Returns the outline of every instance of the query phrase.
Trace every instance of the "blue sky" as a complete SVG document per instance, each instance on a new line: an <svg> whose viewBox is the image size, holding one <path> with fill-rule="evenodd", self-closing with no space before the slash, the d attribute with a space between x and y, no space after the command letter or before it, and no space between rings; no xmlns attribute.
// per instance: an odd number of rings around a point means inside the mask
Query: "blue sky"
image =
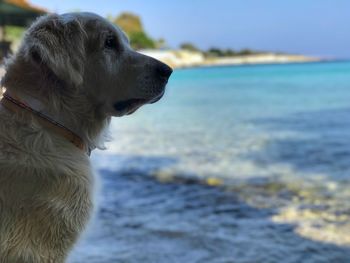
<svg viewBox="0 0 350 263"><path fill-rule="evenodd" d="M110 15L117 15L123 11L130 11L141 16L147 32L154 38L165 38L171 47L175 47L184 42L191 42L203 49L213 46L217 47L238 49L249 48L260 50L277 51L327 57L350 58L350 0L172 0L86 0L29 0L34 4L45 7L51 11L60 13L77 10L94 12L103 16Z"/></svg>

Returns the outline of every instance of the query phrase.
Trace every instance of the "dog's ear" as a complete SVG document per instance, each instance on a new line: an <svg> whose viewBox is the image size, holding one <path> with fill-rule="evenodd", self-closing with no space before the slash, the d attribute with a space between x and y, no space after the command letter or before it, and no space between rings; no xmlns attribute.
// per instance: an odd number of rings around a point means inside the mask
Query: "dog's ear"
<svg viewBox="0 0 350 263"><path fill-rule="evenodd" d="M66 17L62 17L56 14L52 14L40 18L32 25L26 34L24 41L26 44L26 56L31 59L36 63L43 64L49 68L59 79L71 85L77 86L81 85L83 81L85 54L85 45L84 45L86 34L82 27L81 23L77 19Z"/></svg>

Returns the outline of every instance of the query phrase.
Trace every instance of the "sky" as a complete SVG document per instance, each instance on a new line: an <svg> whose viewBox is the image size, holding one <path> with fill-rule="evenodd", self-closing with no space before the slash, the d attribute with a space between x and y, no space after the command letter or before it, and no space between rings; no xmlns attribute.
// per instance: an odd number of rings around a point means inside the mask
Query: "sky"
<svg viewBox="0 0 350 263"><path fill-rule="evenodd" d="M171 0L47 0L29 0L33 4L44 7L53 12L62 13L73 11L85 11L94 12L103 16L111 15L116 16L122 12L126 11L134 13L141 17L146 31L155 39L164 38L170 47L175 48L185 42L190 42L202 49L207 49L211 47L228 48L237 50L245 48L264 51L284 52L332 58L345 58L350 59L350 0Z"/></svg>

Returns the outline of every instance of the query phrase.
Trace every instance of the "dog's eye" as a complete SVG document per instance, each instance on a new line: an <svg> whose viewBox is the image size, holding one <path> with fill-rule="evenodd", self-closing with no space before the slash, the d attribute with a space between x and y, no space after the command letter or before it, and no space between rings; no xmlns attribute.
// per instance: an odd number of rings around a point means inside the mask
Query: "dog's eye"
<svg viewBox="0 0 350 263"><path fill-rule="evenodd" d="M115 36L108 36L105 41L105 48L111 49L115 49L117 46L117 40Z"/></svg>

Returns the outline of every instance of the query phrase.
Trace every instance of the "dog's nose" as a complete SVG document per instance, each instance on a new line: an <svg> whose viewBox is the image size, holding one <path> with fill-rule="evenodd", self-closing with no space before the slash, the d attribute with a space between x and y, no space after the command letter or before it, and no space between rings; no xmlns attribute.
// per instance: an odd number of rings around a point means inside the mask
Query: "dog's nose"
<svg viewBox="0 0 350 263"><path fill-rule="evenodd" d="M156 69L156 71L157 75L163 78L164 78L168 79L172 73L173 72L172 68L171 68L167 65L163 63L159 63L159 64Z"/></svg>

